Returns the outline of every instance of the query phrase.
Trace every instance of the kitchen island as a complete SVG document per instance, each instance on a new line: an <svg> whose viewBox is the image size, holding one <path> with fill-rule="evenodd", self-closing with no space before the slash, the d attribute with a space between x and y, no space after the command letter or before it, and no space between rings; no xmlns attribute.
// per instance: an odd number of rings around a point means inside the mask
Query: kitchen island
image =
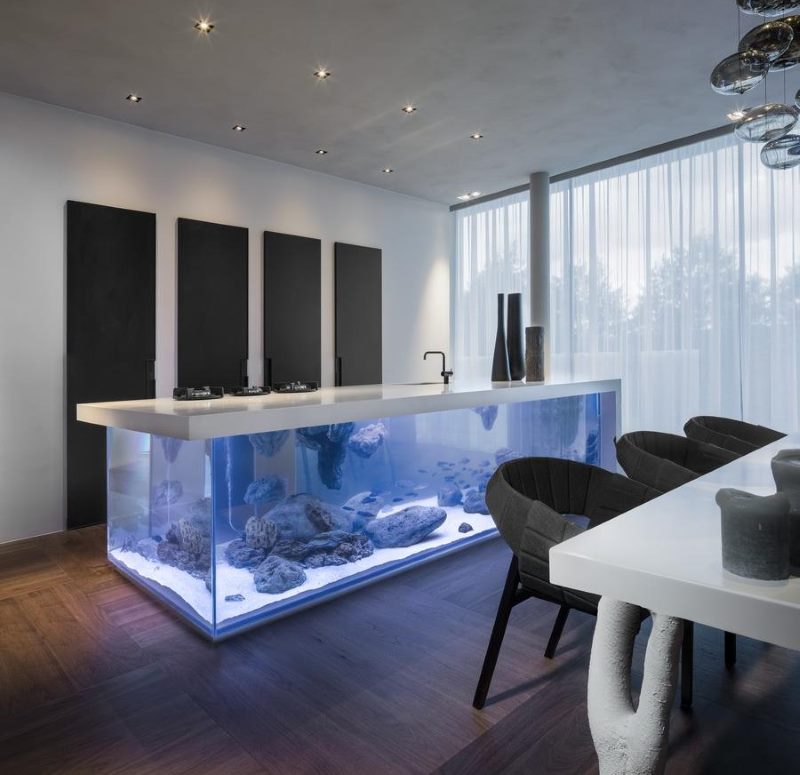
<svg viewBox="0 0 800 775"><path fill-rule="evenodd" d="M619 379L584 382L388 385L324 388L314 392L184 402L162 399L78 405L78 420L108 427L108 559L122 573L145 588L213 640L227 636L496 535L482 495L496 465L515 456L544 455L581 460L613 468L620 388Z"/></svg>

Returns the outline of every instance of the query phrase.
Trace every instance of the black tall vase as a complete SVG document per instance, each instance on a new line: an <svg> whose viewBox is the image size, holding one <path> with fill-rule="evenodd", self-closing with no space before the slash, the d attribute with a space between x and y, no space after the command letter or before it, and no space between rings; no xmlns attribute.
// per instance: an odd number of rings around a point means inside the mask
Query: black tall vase
<svg viewBox="0 0 800 775"><path fill-rule="evenodd" d="M491 382L504 382L509 381L509 368L504 326L504 294L500 293L498 299L497 329L495 343L492 366Z"/></svg>
<svg viewBox="0 0 800 775"><path fill-rule="evenodd" d="M507 349L510 379L514 381L522 380L525 375L525 366L523 354L521 312L521 293L510 293L508 297L507 320Z"/></svg>

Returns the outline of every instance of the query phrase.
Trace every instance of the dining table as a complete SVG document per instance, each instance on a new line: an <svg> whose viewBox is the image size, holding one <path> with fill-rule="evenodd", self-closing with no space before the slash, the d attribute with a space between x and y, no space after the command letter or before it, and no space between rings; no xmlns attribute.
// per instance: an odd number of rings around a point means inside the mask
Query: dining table
<svg viewBox="0 0 800 775"><path fill-rule="evenodd" d="M589 719L602 773L660 773L665 767L670 714L673 707L684 627L700 624L790 649L800 649L800 576L778 581L760 581L736 575L723 568L720 508L715 497L721 488L733 488L762 496L777 492L769 461L782 449L800 449L800 433L793 433L559 544L550 549L550 582L601 596L590 661L588 689ZM637 706L631 695L631 652L639 629L641 607L653 614L653 625L646 651L642 684Z"/></svg>

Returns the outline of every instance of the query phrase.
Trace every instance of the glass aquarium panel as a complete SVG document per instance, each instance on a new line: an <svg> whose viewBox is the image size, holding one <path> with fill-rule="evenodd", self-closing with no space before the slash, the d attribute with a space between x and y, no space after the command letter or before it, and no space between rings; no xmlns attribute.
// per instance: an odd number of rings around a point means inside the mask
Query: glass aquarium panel
<svg viewBox="0 0 800 775"><path fill-rule="evenodd" d="M210 443L203 441L186 441L120 429L108 429L108 558L117 568L173 606L203 631L213 635L212 513L210 463Z"/></svg>
<svg viewBox="0 0 800 775"><path fill-rule="evenodd" d="M212 638L220 638L497 534L484 500L486 484L500 463L518 456L554 456L614 467L615 394L608 393L400 416L198 441L187 441L110 428L108 460L108 558L119 570L154 594Z"/></svg>
<svg viewBox="0 0 800 775"><path fill-rule="evenodd" d="M601 395L583 396L401 416L213 440L214 456L217 635L222 635L286 613L414 564L495 535L495 528L483 498L487 482L499 464L513 457L539 455L602 463ZM612 440L616 425L612 417L605 434Z"/></svg>

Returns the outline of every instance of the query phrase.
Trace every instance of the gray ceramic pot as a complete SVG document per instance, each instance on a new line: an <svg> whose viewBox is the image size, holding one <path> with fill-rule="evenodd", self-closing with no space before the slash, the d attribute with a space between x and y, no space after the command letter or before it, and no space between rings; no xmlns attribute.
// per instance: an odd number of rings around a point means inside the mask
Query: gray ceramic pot
<svg viewBox="0 0 800 775"><path fill-rule="evenodd" d="M786 449L777 453L771 460L771 468L778 492L784 493L790 500L790 563L795 568L800 568L800 449Z"/></svg>
<svg viewBox="0 0 800 775"><path fill-rule="evenodd" d="M763 580L786 580L790 574L789 551L789 499L785 494L779 493L764 497L731 488L723 488L717 492L716 501L721 510L722 562L724 568L730 572L747 578Z"/></svg>

